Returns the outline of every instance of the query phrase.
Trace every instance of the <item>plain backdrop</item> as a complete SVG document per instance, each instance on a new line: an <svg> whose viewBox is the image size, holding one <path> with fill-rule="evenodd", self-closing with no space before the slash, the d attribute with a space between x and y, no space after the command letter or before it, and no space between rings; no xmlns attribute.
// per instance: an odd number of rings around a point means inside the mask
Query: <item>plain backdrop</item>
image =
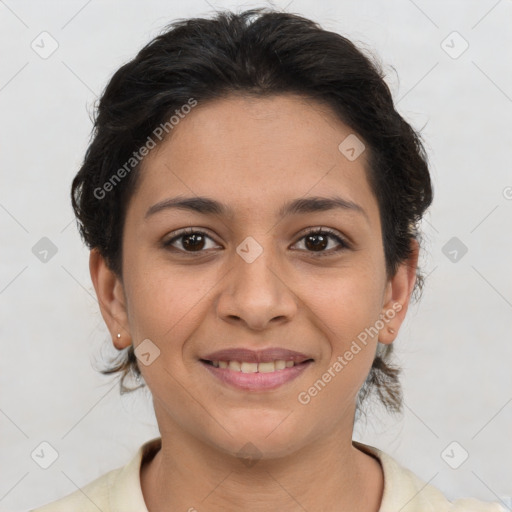
<svg viewBox="0 0 512 512"><path fill-rule="evenodd" d="M512 229L512 65L512 2L508 0L452 1L290 0L275 2L277 8L307 16L355 41L361 48L373 52L382 62L400 113L421 131L429 153L435 199L424 223L424 251L420 263L428 277L421 301L411 308L396 342L398 359L403 367L404 416L392 418L378 409L356 426L355 439L379 447L451 498L466 496L492 501L512 495ZM100 375L93 366L100 361L110 340L98 310L88 272L88 253L77 233L68 192L89 140L93 104L114 72L173 19L209 15L216 9L264 6L262 2L178 1L91 0L49 1L0 0L1 64L0 68L1 150L0 224L1 228L0 297L0 511L22 511L64 496L109 470L127 463L141 443L158 435L149 392L121 396L115 380ZM54 453L57 458L48 469L43 469L36 453Z"/></svg>

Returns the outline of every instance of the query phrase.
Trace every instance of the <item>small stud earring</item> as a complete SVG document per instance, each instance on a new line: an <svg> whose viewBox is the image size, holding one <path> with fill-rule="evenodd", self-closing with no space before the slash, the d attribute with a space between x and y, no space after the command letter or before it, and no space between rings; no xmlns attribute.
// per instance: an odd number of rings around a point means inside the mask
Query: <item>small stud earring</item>
<svg viewBox="0 0 512 512"><path fill-rule="evenodd" d="M388 328L388 331L390 334L394 334L395 332L395 330L391 328Z"/></svg>
<svg viewBox="0 0 512 512"><path fill-rule="evenodd" d="M117 338L120 339L121 338L121 334L119 333L117 333Z"/></svg>

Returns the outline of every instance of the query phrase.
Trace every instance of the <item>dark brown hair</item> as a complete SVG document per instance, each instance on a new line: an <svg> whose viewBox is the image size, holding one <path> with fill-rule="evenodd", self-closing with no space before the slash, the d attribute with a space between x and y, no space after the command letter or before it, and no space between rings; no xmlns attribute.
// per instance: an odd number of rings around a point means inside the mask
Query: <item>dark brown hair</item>
<svg viewBox="0 0 512 512"><path fill-rule="evenodd" d="M192 98L201 104L233 93L263 97L277 94L296 93L326 105L365 142L369 158L368 179L379 206L387 275L393 277L399 265L411 256L411 239L419 240L418 224L432 200L432 189L426 155L418 133L397 113L382 70L347 38L321 28L317 23L297 15L261 8L237 13L226 11L218 13L212 19L196 18L176 21L139 51L135 58L116 71L104 91L95 112L93 134L82 165L72 184L72 202L82 236L89 248L97 248L113 271L122 277L121 238L126 208L135 187L139 165L130 160L154 132L155 128L167 122L172 115ZM379 345L373 366L358 396L358 411L365 398L373 392L390 411L400 411L402 399L398 368L389 362L393 345ZM121 391L134 389L125 386L125 377L141 375L131 345L103 373L121 372ZM423 276L418 268L415 293L423 287ZM123 179L112 181L116 174ZM130 161L133 170L125 166Z"/></svg>

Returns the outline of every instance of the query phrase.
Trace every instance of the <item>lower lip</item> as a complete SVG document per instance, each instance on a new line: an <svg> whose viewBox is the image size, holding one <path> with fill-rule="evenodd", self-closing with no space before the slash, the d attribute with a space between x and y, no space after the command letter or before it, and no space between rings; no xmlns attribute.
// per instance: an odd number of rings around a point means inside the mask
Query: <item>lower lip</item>
<svg viewBox="0 0 512 512"><path fill-rule="evenodd" d="M263 373L256 372L252 373L245 373L224 368L214 367L213 365L200 361L205 368L213 375L225 383L239 389L247 391L256 391L273 390L290 381L296 378L304 372L313 361L304 362L298 365L273 372Z"/></svg>

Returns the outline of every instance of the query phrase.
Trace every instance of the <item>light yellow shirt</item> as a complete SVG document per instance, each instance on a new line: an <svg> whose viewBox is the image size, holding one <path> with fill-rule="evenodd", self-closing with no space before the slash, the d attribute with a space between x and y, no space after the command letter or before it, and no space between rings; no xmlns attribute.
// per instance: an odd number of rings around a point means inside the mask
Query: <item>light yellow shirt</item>
<svg viewBox="0 0 512 512"><path fill-rule="evenodd" d="M99 512L148 512L141 489L140 470L142 461L160 449L161 439L157 438L143 444L132 459L126 466L110 471L82 488L58 500L29 512ZM505 508L497 503L484 502L474 499L460 499L453 502L448 501L438 489L424 482L409 470L401 466L391 457L377 448L353 441L354 445L378 459L383 469L384 479L384 490L379 512L505 512Z"/></svg>

